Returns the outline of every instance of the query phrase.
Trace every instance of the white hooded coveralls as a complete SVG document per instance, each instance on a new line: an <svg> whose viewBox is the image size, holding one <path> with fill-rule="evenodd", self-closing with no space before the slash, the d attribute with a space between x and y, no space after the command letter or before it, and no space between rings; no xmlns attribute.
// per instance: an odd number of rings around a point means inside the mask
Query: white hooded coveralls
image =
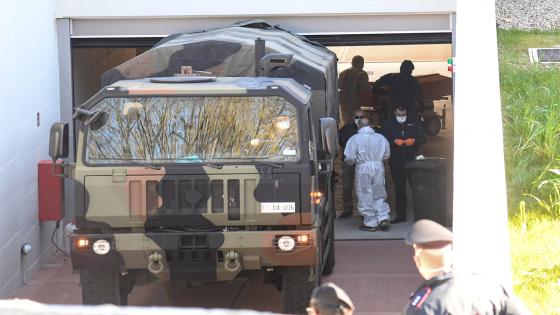
<svg viewBox="0 0 560 315"><path fill-rule="evenodd" d="M390 149L389 144L384 136L376 133L370 126L360 128L357 134L351 137L348 141L344 153L345 157L345 162L351 165L356 163L355 174L355 185L358 201L357 205L359 213L364 217L364 225L371 227L376 227L382 220L389 220L389 207L386 201L386 197L384 169L383 161L388 159L390 155Z"/></svg>

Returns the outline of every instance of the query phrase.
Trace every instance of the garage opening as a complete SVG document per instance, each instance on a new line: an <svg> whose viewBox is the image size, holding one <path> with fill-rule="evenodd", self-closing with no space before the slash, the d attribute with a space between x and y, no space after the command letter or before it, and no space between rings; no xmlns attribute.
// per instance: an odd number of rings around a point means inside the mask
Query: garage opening
<svg viewBox="0 0 560 315"><path fill-rule="evenodd" d="M365 60L364 69L368 74L370 84L386 74L399 72L400 63L406 59L410 60L416 65L413 73L421 83L427 106L425 117L435 118L438 128L437 132L430 132L428 140L420 149L420 154L427 157L445 158L447 162L447 171L441 187L445 189L446 201L443 217L448 226L452 223L453 123L452 83L447 61L452 55L451 33L435 33L427 34L315 35L308 38L324 44L338 56L338 73L350 67L352 56L361 55ZM73 106L80 105L100 89L100 78L103 72L143 53L157 43L162 37L151 37L147 38L72 38ZM362 220L354 205L354 217L349 220L336 220L336 238L340 240L367 239L402 239L414 219L414 194L410 185L408 190L408 222L392 225L388 232L364 232L357 230ZM362 107L369 115L374 125L381 126L387 116L381 115L375 103L366 103ZM340 157L336 166L337 179L335 195L337 213L342 212L342 182ZM393 184L388 167L386 167L386 184L388 195L388 202L394 217L395 202Z"/></svg>
<svg viewBox="0 0 560 315"><path fill-rule="evenodd" d="M419 112L419 120L428 137L427 142L419 148L419 154L427 158L440 158L447 165L447 169L440 183L425 183L441 189L436 194L445 194L445 204L443 208L414 211L426 205L425 200L416 197L414 184L410 180L413 171L408 173L407 194L407 222L391 225L388 232L360 232L358 228L362 220L354 203L354 218L336 221L336 239L341 240L366 239L398 239L403 237L415 218L432 211L439 212L427 214L436 216L440 222L451 225L452 219L452 203L453 129L452 74L448 68L448 60L452 55L452 43L430 43L424 44L363 45L328 46L336 54L339 60L338 65L339 73L350 67L352 58L357 55L363 56L365 62L364 69L368 74L370 85L388 73L398 73L402 60L411 60L414 64L413 76L417 78L421 87L424 101L424 110ZM369 117L373 126L381 128L387 119L390 106L387 93L376 92L362 100L362 108ZM344 179L340 159L336 167L337 175L343 175L336 182L336 208L340 214L344 208L342 195ZM385 179L388 198L387 199L393 217L396 202L393 181L387 164L385 170Z"/></svg>

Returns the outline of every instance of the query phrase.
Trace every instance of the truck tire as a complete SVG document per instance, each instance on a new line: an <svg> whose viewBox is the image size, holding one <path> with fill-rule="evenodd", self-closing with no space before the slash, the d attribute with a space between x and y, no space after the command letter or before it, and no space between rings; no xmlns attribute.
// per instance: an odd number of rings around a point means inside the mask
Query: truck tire
<svg viewBox="0 0 560 315"><path fill-rule="evenodd" d="M119 305L127 305L127 298L130 291L128 287L124 283L123 279L118 272L84 270L80 270L80 280L82 291L82 303L85 305L110 304Z"/></svg>
<svg viewBox="0 0 560 315"><path fill-rule="evenodd" d="M329 250L328 255L324 263L323 272L322 270L322 275L329 275L333 272L335 265L335 254L334 237L334 233L330 233L329 238L330 239ZM334 224L333 222L333 227L332 227L334 230Z"/></svg>
<svg viewBox="0 0 560 315"><path fill-rule="evenodd" d="M318 268L315 268L315 272L314 279L310 281L311 266L298 266L294 267L287 267L283 268L282 280L283 302L282 313L287 314L305 314L309 301L312 292L315 287L320 284L321 273L317 272Z"/></svg>
<svg viewBox="0 0 560 315"><path fill-rule="evenodd" d="M322 275L328 275L332 273L335 266L335 243L334 245L335 237L335 227L334 225L335 217L334 198L331 204L331 208L329 211L329 228L330 226L329 232L329 236L327 237L328 241L328 252L327 257L324 262L323 265Z"/></svg>

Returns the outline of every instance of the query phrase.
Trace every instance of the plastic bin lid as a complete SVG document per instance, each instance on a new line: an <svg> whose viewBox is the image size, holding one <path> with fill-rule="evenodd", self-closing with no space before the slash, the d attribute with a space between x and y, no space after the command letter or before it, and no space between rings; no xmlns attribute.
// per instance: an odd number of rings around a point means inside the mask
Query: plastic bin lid
<svg viewBox="0 0 560 315"><path fill-rule="evenodd" d="M407 169L426 169L433 170L438 169L447 165L448 159L444 158L434 157L425 157L424 159L420 160L413 159L405 165Z"/></svg>

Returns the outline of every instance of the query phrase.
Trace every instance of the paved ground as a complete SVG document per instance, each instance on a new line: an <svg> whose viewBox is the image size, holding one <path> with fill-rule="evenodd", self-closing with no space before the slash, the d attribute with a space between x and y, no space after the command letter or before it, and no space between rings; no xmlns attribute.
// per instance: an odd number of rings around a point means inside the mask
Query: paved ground
<svg viewBox="0 0 560 315"><path fill-rule="evenodd" d="M411 259L412 251L401 241L336 241L336 257L337 263L334 273L323 280L335 282L345 289L354 301L359 314L398 314L406 303L409 295L421 281ZM252 283L245 278L235 282L210 284L192 288L155 284L135 288L129 297L129 305L144 306L213 307L246 309L279 312L281 295L273 286L259 283ZM52 257L51 261L32 277L28 284L21 289L14 297L28 299L49 304L81 304L81 294L78 274L72 272L69 259L59 254Z"/></svg>

